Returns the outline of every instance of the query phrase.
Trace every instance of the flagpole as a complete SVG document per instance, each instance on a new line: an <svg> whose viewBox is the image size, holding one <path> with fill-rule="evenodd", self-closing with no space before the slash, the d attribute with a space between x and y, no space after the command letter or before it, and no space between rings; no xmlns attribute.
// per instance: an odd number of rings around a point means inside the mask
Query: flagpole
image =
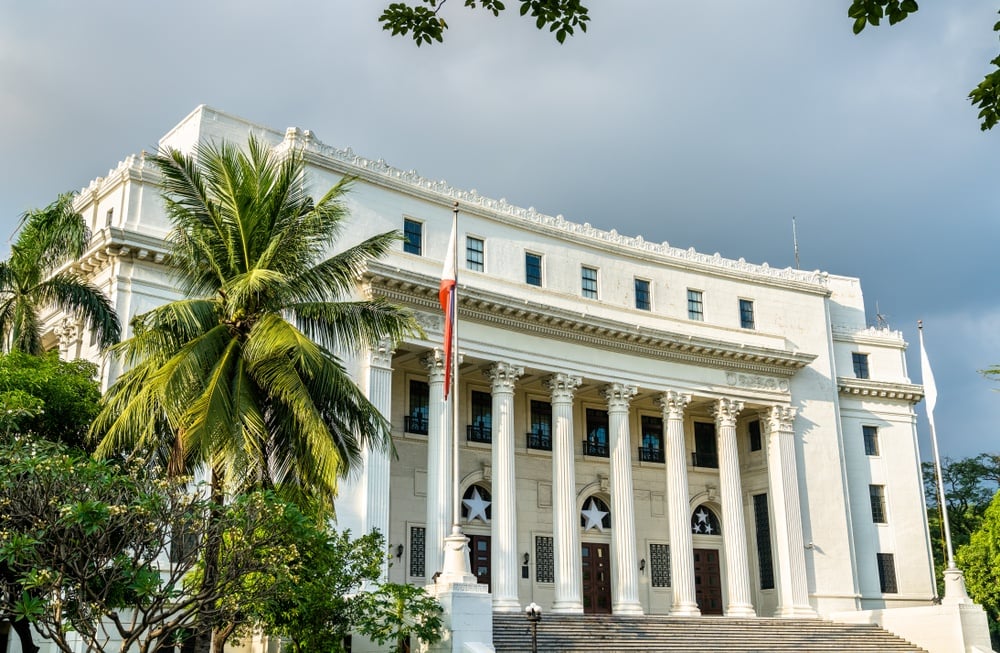
<svg viewBox="0 0 1000 653"><path fill-rule="evenodd" d="M925 387L926 409L930 431L938 490L939 511L942 519L946 545L947 561L947 569L952 570L956 569L949 522L941 465L933 413L934 406L936 402L936 388L924 345L922 320L918 320L918 329L921 352L922 381Z"/></svg>
<svg viewBox="0 0 1000 653"><path fill-rule="evenodd" d="M459 475L459 404L458 396L459 378L459 371L458 302L458 226L459 204L456 200L453 207L453 232L456 236L452 243L454 249L452 253L454 264L455 287L453 301L452 352L451 364L452 368L452 388L450 393L452 401L453 467L453 534L461 534L460 518L461 514L461 497L459 493L460 484Z"/></svg>

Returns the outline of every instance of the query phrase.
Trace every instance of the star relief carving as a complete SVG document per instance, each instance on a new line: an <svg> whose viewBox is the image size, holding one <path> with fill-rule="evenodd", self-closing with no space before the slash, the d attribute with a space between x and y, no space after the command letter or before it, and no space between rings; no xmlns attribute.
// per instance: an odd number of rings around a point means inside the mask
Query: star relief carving
<svg viewBox="0 0 1000 653"><path fill-rule="evenodd" d="M467 521L471 522L478 518L484 523L489 523L486 513L487 508L491 505L491 501L484 499L480 494L478 488L474 487L472 491L472 496L468 499L463 499L463 503L468 511Z"/></svg>
<svg viewBox="0 0 1000 653"><path fill-rule="evenodd" d="M586 519L586 523L584 527L585 532L593 528L597 528L600 532L604 533L603 522L604 517L609 514L607 511L600 510L595 501L592 498L589 503L589 507L581 512L582 516Z"/></svg>

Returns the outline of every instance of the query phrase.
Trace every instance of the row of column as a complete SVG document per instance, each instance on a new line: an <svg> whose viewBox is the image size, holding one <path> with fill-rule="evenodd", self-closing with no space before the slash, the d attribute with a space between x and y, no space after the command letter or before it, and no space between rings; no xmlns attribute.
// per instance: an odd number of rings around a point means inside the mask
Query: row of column
<svg viewBox="0 0 1000 653"><path fill-rule="evenodd" d="M493 609L500 612L519 611L515 465L514 390L524 368L498 361L486 370L492 382L492 575ZM551 610L556 613L582 613L581 549L575 472L573 400L582 378L558 372L545 380L551 395L555 599ZM794 408L775 405L762 417L767 436L769 484L776 540L774 554L778 575L778 616L813 616L808 597L793 432ZM608 404L611 510L616 523L612 531L612 609L615 614L643 614L639 598L629 407L637 387L614 382L603 389ZM665 450L673 605L671 614L688 616L700 614L696 603L686 448L682 420L691 395L669 390L658 397L666 429ZM754 616L735 424L744 406L741 401L723 397L713 407L717 433L728 603L727 616ZM449 401L430 401L428 421L426 548L425 570L441 570L443 550L439 545L447 534L453 497L449 469L452 444ZM388 533L388 456L371 455L368 464L368 526ZM373 356L368 385L373 403L388 416L391 374L386 351ZM443 359L437 351L422 359L428 370L430 397L442 397L444 381Z"/></svg>

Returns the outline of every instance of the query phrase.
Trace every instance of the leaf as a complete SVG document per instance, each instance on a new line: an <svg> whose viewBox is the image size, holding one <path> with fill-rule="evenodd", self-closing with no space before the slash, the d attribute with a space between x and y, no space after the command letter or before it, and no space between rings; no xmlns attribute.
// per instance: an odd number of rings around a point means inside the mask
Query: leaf
<svg viewBox="0 0 1000 653"><path fill-rule="evenodd" d="M853 33L858 34L866 28L867 21L866 17L862 16L855 19L853 27Z"/></svg>

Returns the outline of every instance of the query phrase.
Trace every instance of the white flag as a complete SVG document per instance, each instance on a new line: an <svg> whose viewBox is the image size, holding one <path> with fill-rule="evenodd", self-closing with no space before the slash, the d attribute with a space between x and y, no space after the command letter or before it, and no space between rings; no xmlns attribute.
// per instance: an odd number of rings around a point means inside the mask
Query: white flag
<svg viewBox="0 0 1000 653"><path fill-rule="evenodd" d="M922 381L925 393L926 405L929 416L933 412L936 402L937 391L934 379L924 345L922 329L920 329L919 334L921 354L921 367Z"/></svg>

